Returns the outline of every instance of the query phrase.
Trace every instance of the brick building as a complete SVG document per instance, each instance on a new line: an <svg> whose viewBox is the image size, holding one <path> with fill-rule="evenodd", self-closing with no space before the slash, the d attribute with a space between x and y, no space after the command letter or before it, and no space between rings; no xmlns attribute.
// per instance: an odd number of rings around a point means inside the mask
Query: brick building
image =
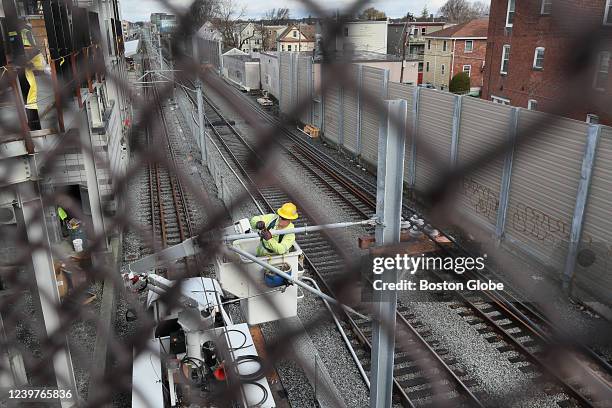
<svg viewBox="0 0 612 408"><path fill-rule="evenodd" d="M576 84L581 100L565 115L574 119L612 125L612 110L609 105L612 92L612 83L609 75L610 59L612 48L612 0L536 0L530 1L492 0L491 5L485 71L485 80L482 97L500 103L548 112L552 111L560 98L564 97L570 84ZM602 29L603 41L597 42L583 39L585 30ZM580 54L594 44L596 48L589 62ZM581 63L587 67L580 72Z"/></svg>
<svg viewBox="0 0 612 408"><path fill-rule="evenodd" d="M483 85L483 70L485 61L488 25L488 18L477 19L432 33L425 36L426 43L425 48L423 82L431 84L438 89L448 90L451 77L460 72L466 72L470 77L471 91L478 93Z"/></svg>

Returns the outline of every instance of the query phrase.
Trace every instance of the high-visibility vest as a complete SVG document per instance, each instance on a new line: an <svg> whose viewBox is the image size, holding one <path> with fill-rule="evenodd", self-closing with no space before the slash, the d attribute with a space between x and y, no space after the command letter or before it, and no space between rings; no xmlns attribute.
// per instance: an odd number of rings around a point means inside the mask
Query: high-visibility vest
<svg viewBox="0 0 612 408"><path fill-rule="evenodd" d="M66 212L62 207L58 207L57 210L58 215L61 221L64 221L68 216Z"/></svg>
<svg viewBox="0 0 612 408"><path fill-rule="evenodd" d="M25 103L25 107L28 109L38 110L37 99L37 83L34 71L43 71L45 67L46 63L42 54L43 53L39 53L30 60L31 66L28 66L25 70L25 76L29 86L29 88Z"/></svg>

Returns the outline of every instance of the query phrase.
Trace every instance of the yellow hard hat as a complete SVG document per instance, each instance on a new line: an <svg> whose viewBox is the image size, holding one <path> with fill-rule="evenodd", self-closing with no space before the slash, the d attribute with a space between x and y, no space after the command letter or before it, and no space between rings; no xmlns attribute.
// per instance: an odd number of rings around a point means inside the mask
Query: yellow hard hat
<svg viewBox="0 0 612 408"><path fill-rule="evenodd" d="M277 210L277 214L283 218L285 219L294 220L298 218L297 208L295 204L289 202L284 204Z"/></svg>

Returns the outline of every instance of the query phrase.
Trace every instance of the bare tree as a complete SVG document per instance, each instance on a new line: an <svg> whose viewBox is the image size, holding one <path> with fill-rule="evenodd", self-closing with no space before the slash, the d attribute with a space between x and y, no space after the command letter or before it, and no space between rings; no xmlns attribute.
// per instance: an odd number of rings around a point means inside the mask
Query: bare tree
<svg viewBox="0 0 612 408"><path fill-rule="evenodd" d="M290 17L290 10L287 8L273 8L264 13L263 20L267 21L270 25L279 25L286 24Z"/></svg>
<svg viewBox="0 0 612 408"><path fill-rule="evenodd" d="M246 9L245 6L241 6L233 0L218 0L216 15L212 22L214 27L221 33L225 47L229 48L234 47L239 49L243 44L255 35L255 33L249 36L241 36L242 20L246 13Z"/></svg>
<svg viewBox="0 0 612 408"><path fill-rule="evenodd" d="M438 11L438 15L445 17L448 22L457 23L463 23L473 19L487 15L489 7L485 2L478 1L473 4L466 0L448 0Z"/></svg>
<svg viewBox="0 0 612 408"><path fill-rule="evenodd" d="M197 28L201 27L205 22L210 20L215 17L218 10L219 4L219 0L194 0L190 6L190 11L188 14L193 20Z"/></svg>
<svg viewBox="0 0 612 408"><path fill-rule="evenodd" d="M365 9L359 16L360 19L365 20L374 20L386 18L386 14L384 12L377 9L373 7L368 7L370 8Z"/></svg>

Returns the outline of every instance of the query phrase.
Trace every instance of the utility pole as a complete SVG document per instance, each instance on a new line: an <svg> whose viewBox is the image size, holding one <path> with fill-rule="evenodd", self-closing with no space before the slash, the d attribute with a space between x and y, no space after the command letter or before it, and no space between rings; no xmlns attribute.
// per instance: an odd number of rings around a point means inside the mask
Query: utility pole
<svg viewBox="0 0 612 408"><path fill-rule="evenodd" d="M199 53L198 40L195 34L192 41L194 59L195 59L198 66L198 69L196 81L196 88L198 123L198 133L197 137L202 157L202 162L206 161L207 155L206 142L205 138L204 119L203 103L202 82L199 76L200 74L199 68L200 66L200 58Z"/></svg>
<svg viewBox="0 0 612 408"><path fill-rule="evenodd" d="M405 60L407 43L408 33L407 26L408 28L408 22L404 23L404 30L402 44L402 64L400 78L400 83L403 83L404 72L405 66Z"/></svg>
<svg viewBox="0 0 612 408"><path fill-rule="evenodd" d="M162 35L160 30L158 38L159 49L160 65L160 70L163 70L163 61L162 42Z"/></svg>

